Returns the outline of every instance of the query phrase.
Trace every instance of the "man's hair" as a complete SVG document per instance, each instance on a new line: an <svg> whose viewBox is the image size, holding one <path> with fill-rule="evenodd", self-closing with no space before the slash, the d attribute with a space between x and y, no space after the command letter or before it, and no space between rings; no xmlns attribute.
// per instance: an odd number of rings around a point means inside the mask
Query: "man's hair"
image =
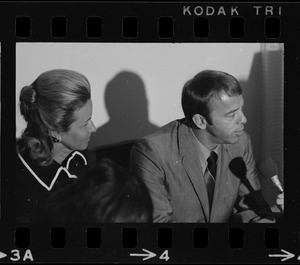
<svg viewBox="0 0 300 265"><path fill-rule="evenodd" d="M239 83L236 78L229 74L221 71L211 70L204 70L194 76L191 80L187 81L183 88L181 101L184 114L187 120L191 122L194 115L199 114L205 118L209 124L211 124L211 120L209 115L211 111L208 104L213 96L214 97L220 99L221 94L224 93L230 96L238 96L242 94L242 90Z"/></svg>
<svg viewBox="0 0 300 265"><path fill-rule="evenodd" d="M148 190L145 184L141 180L112 161L108 159L103 159L100 163L83 177L77 180L73 183L54 192L50 196L43 211L44 211L46 221L63 222L78 222L101 223L138 222L151 222L153 207L151 198Z"/></svg>

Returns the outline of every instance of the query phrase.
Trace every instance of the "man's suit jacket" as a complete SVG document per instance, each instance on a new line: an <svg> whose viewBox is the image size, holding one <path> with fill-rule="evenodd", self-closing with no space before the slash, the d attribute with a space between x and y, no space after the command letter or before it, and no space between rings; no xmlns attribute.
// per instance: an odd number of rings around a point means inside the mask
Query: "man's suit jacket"
<svg viewBox="0 0 300 265"><path fill-rule="evenodd" d="M263 198L260 191L260 185L255 168L250 139L245 132L236 144L225 144L221 146L218 158L216 182L212 208L210 213L207 193L199 158L190 138L188 123L184 120L176 120L164 126L155 133L136 141L131 152L131 169L134 173L143 178L150 192L154 207L153 222L198 222L202 223L211 222L221 223L228 222L233 213L237 222L256 222L261 218L273 218L269 207ZM229 167L234 163L238 165L237 173L233 174ZM243 165L245 169L245 174L243 174Z"/></svg>

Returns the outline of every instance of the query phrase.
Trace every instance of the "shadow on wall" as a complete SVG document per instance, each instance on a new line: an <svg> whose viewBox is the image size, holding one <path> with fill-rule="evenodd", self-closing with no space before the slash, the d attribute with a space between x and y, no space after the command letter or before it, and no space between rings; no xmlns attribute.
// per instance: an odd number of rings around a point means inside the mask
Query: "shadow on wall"
<svg viewBox="0 0 300 265"><path fill-rule="evenodd" d="M97 128L96 132L92 134L88 149L92 152L95 150L104 149L110 147L115 147L142 137L158 129L159 127L149 122L148 111L148 103L145 86L141 78L135 73L127 71L122 71L115 76L107 85L105 89L104 100L105 98L105 104L109 117L109 121L103 125Z"/></svg>
<svg viewBox="0 0 300 265"><path fill-rule="evenodd" d="M260 132L261 128L259 127L260 123L261 113L261 97L260 97L262 86L262 73L263 73L261 57L261 53L256 53L253 58L252 64L248 80L239 80L243 93L243 97L245 101L244 104L244 113L247 118L247 122L245 126L245 130L247 131L251 138L253 149L255 159L259 159L261 155L260 146L260 136L261 136Z"/></svg>
<svg viewBox="0 0 300 265"><path fill-rule="evenodd" d="M249 134L251 138L253 148L254 158L256 162L265 157L271 157L275 162L279 169L279 176L283 184L283 122L281 122L280 117L283 117L283 108L280 107L283 101L283 87L281 86L282 80L280 73L283 67L281 61L282 55L282 51L268 51L255 54L253 60L250 73L248 80L239 80L242 88L245 101L244 113L247 118L247 123L244 128ZM263 196L270 206L274 205L278 194L276 190L268 180L258 175L261 183Z"/></svg>
<svg viewBox="0 0 300 265"><path fill-rule="evenodd" d="M263 73L262 54L259 52L254 55L249 76L248 80L239 80L241 86L243 91L244 105L244 113L247 118L247 122L245 126L245 129L251 138L252 145L254 158L255 162L256 162L263 157L261 145L262 141L261 137L263 129L261 125L262 115L262 104L264 104L261 95L263 87ZM270 206L274 203L274 194L270 194L271 186L266 182L262 176L258 175L261 184L262 192L263 196Z"/></svg>

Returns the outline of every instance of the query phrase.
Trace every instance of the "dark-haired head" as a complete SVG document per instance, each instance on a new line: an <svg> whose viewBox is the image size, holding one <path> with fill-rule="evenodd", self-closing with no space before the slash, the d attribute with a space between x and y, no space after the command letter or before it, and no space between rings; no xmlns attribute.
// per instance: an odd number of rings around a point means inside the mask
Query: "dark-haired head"
<svg viewBox="0 0 300 265"><path fill-rule="evenodd" d="M191 80L187 81L183 88L181 101L182 105L183 111L187 120L188 120L192 123L194 114L200 114L206 119L209 124L211 124L210 113L212 111L209 107L209 103L212 97L220 99L220 96L224 93L229 96L238 96L242 94L242 90L239 83L236 78L229 74L221 71L211 70L204 70L194 76Z"/></svg>
<svg viewBox="0 0 300 265"><path fill-rule="evenodd" d="M102 223L137 222L150 222L152 217L152 212L153 208L151 199L147 188L143 182L138 178L131 174L108 159L104 159L98 166L94 168L85 176L72 184L52 194L49 200L45 211L51 216L46 219L61 222L79 222Z"/></svg>

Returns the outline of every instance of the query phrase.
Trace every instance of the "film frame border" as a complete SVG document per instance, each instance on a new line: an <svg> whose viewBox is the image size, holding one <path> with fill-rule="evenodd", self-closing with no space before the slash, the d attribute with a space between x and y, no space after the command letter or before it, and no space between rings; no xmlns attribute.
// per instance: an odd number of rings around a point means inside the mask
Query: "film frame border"
<svg viewBox="0 0 300 265"><path fill-rule="evenodd" d="M300 96L296 86L299 66L297 48L299 41L299 27L292 19L294 12L300 8L296 3L220 3L208 2L199 4L191 3L126 3L122 4L110 3L39 3L26 2L0 3L1 10L0 24L6 26L0 28L2 67L2 88L15 85L15 51L17 42L200 42L277 42L285 44L285 65L284 69L285 89L284 125L290 131L284 130L285 150L284 154L285 176L292 175L290 179L285 179L285 187L289 191L286 197L286 210L283 222L278 224L244 225L232 226L225 224L180 224L176 225L164 224L106 224L100 225L102 242L99 249L84 247L86 229L95 225L83 227L79 225L71 225L67 227L66 238L72 240L65 247L52 249L50 245L49 233L52 227L46 224L37 227L31 223L18 233L26 233L26 228L30 228L30 241L29 248L15 246L16 228L23 228L11 222L13 216L10 203L6 203L4 198L11 198L10 191L14 183L8 177L14 173L8 162L14 157L14 149L8 147L15 144L14 132L14 111L1 117L7 129L2 132L5 141L2 145L6 154L1 163L2 177L1 181L2 211L0 225L1 239L1 251L8 254L7 259L0 259L1 262L31 261L30 252L34 261L51 262L68 262L71 257L80 262L94 261L101 262L141 262L141 258L130 257L130 253L142 253L142 248L151 251L157 255L148 261L161 262L221 262L228 260L235 262L261 262L274 263L285 257L273 259L268 255L285 254L282 250L294 253L293 260L296 264L300 257L299 244L300 239L299 218L293 214L294 209L299 209L299 189L294 189L297 178L299 184L299 169L291 151L299 135L299 123L290 120L298 111L296 99ZM193 30L194 19L200 17L201 9L196 6L211 6L217 8L224 5L225 10L231 10L230 6L238 6L239 12L245 20L243 37L231 38L228 28L231 18L238 17L229 15L209 17L209 33L207 37L195 38ZM103 19L100 37L87 37L86 21L92 14ZM135 38L122 36L122 19L135 16L138 20L137 30L138 34ZM266 18L280 18L280 35L276 38L266 38L265 33ZM132 228L137 231L137 242L134 248L123 248L121 235L124 228ZM204 228L208 235L207 247L199 248L193 246L192 230ZM167 36L161 38L157 35L159 26L156 22L158 18L173 18L173 35L170 37L170 30L166 29ZM243 248L230 248L228 233L235 228L242 228ZM30 17L29 37L16 36L17 17ZM65 38L58 28L58 37L51 36L51 21L53 17L66 18ZM2 110L9 109L15 104L14 89L8 90L2 89ZM265 13L258 15L252 14L253 6L276 6L277 13L272 16ZM278 233L279 243L276 247L265 248L263 235L271 230L271 241L274 234ZM171 228L171 247L167 239L160 248L157 236L161 228L170 236L169 228ZM169 259L162 255L168 250ZM221 255L212 257L212 251ZM184 15L184 7L190 7ZM49 240L41 241L41 235ZM96 7L101 15L97 16ZM257 237L258 233L262 238Z"/></svg>

